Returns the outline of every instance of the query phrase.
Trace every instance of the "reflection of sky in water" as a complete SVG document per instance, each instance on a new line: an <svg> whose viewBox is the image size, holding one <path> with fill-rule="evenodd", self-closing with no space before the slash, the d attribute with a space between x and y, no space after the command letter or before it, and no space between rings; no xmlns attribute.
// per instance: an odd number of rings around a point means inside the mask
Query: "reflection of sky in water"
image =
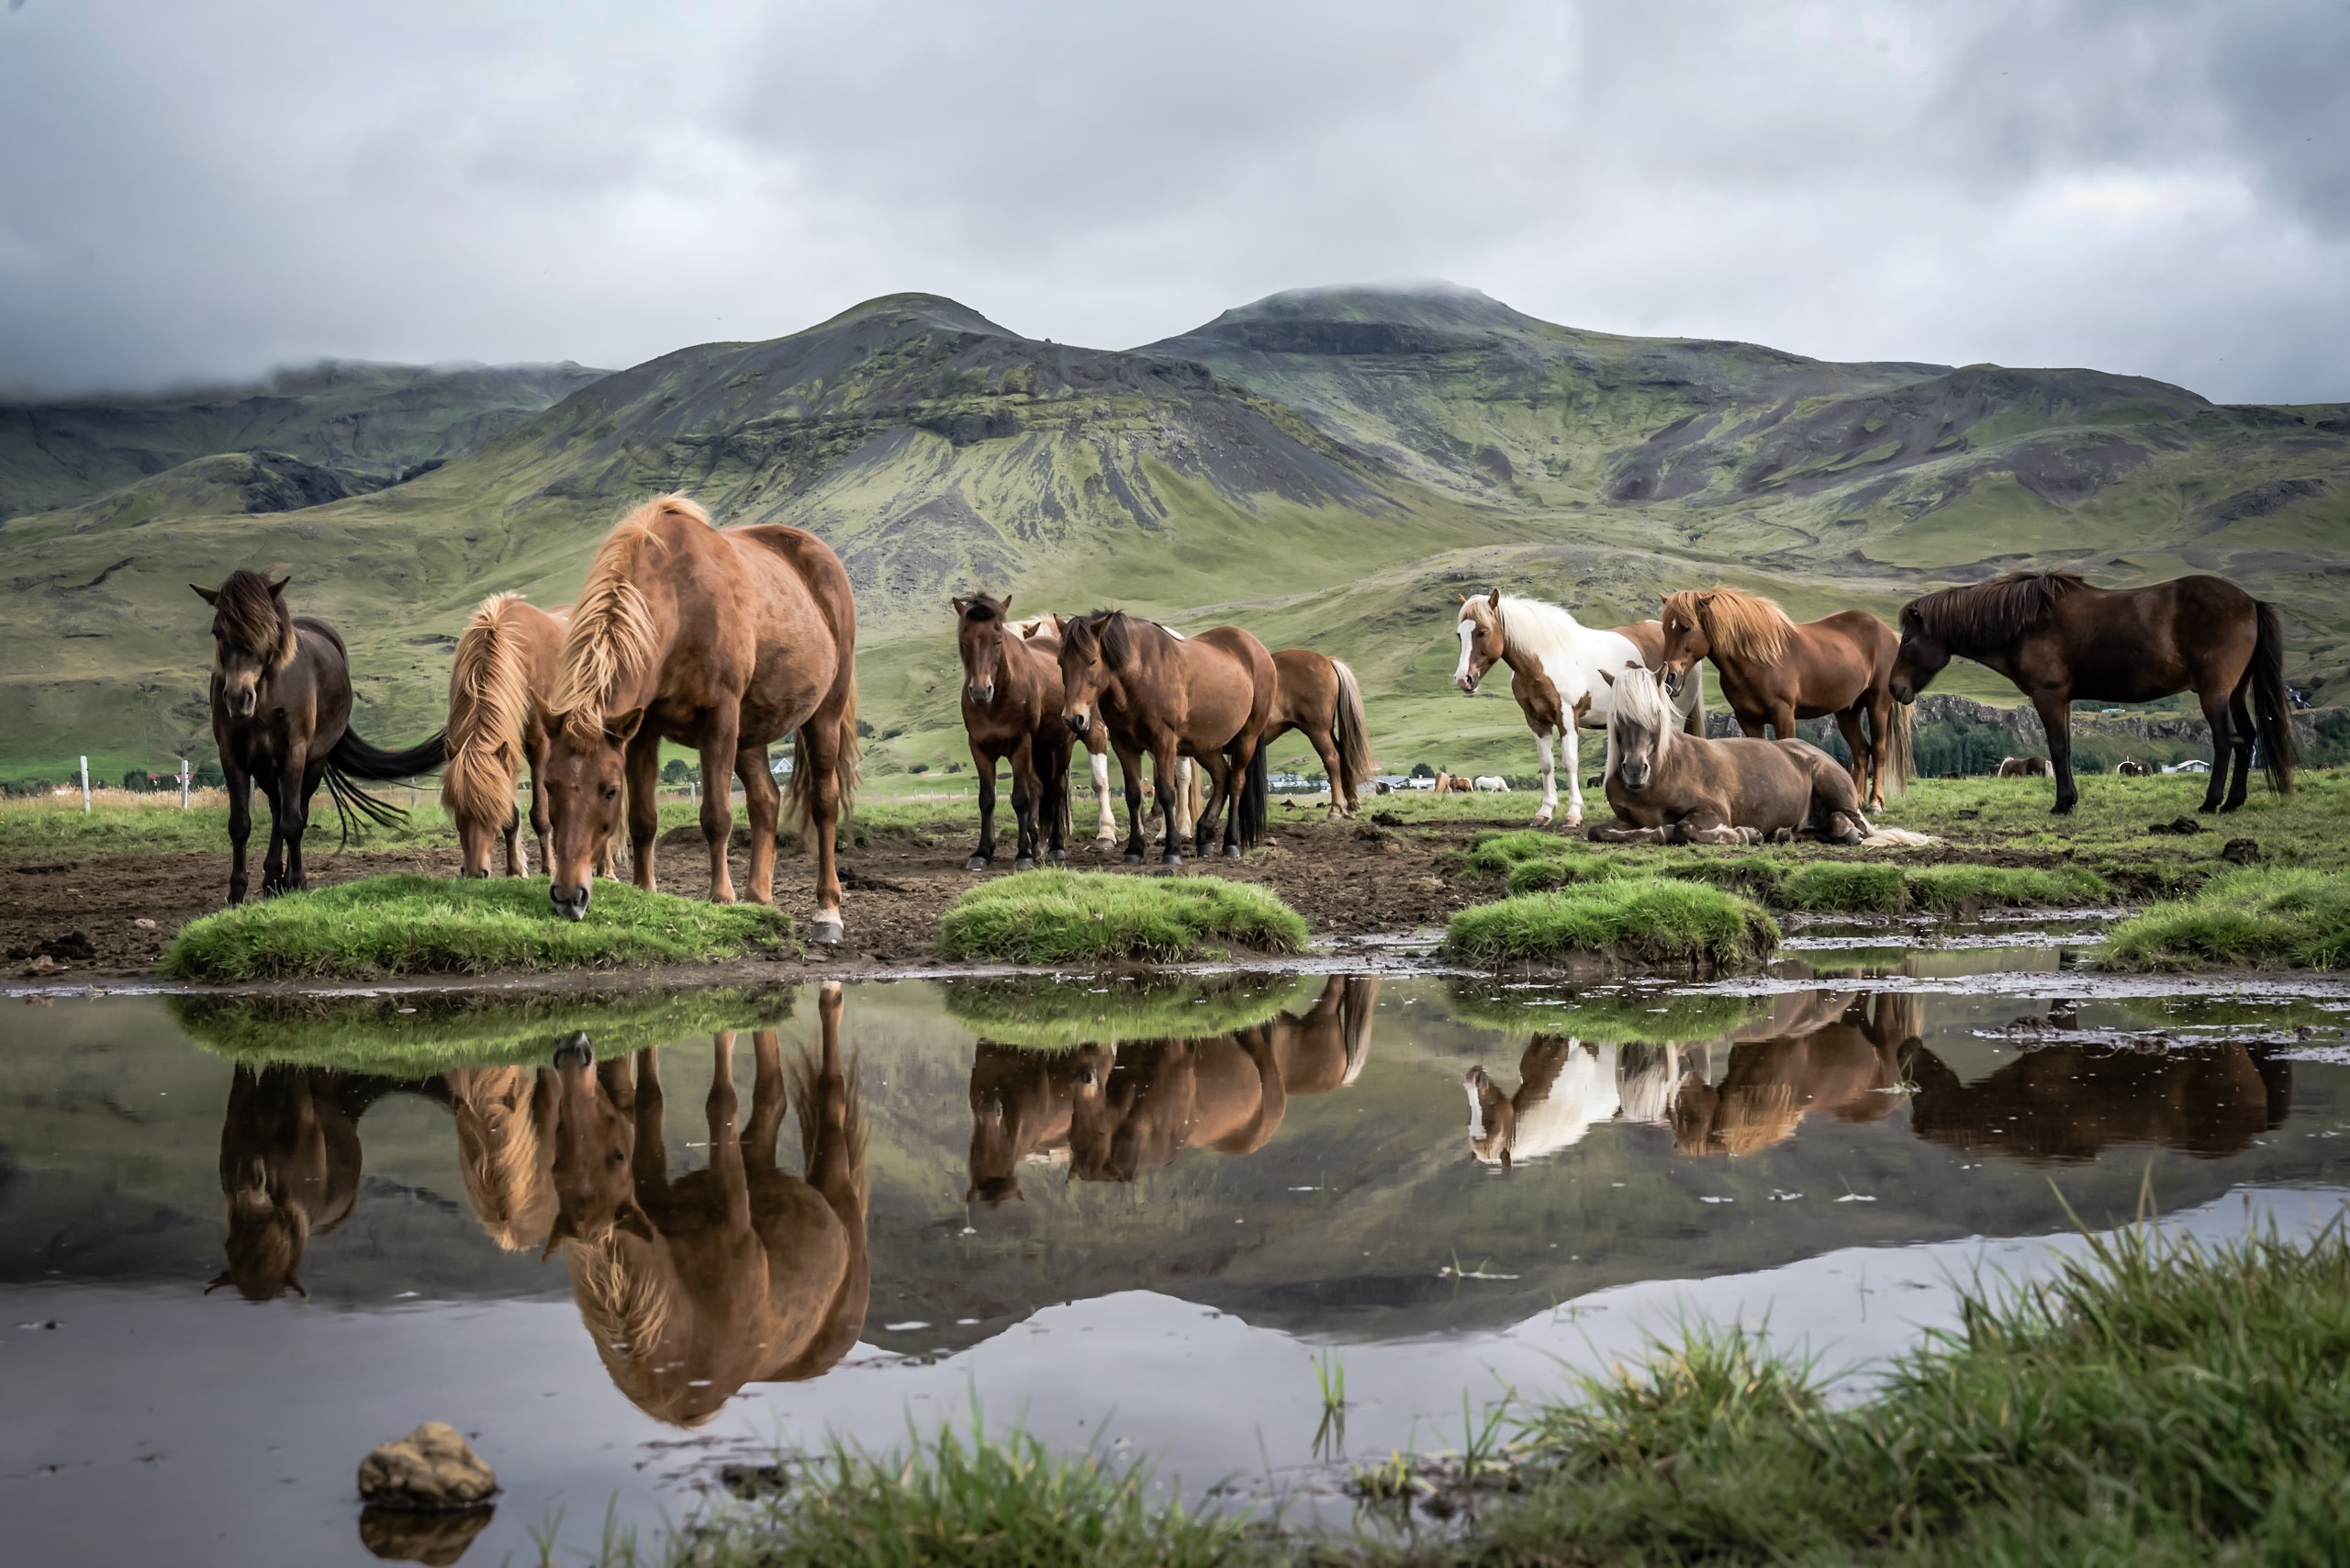
<svg viewBox="0 0 2350 1568"><path fill-rule="evenodd" d="M1594 1366L1685 1316L1744 1316L1843 1367L1893 1352L1952 1311L1947 1281L1984 1267L2029 1271L2074 1245L2053 1183L2092 1226L2128 1216L2146 1182L2159 1207L2216 1235L2267 1213L2291 1229L2321 1222L2350 1184L2350 1069L2306 1058L2335 1048L2341 998L2096 993L2053 972L1876 991L1858 981L1582 996L1388 980L1372 994L1284 986L1266 1011L1231 993L1088 995L1085 1006L1155 1022L1193 1006L1228 1030L1214 1047L1125 1044L1093 1058L1098 1101L1018 1151L1016 1199L971 1203L975 1118L1077 1058L978 1044L927 983L850 987L843 1041L860 1061L871 1286L859 1343L811 1381L753 1383L697 1429L662 1426L622 1396L589 1343L564 1263L498 1246L443 1102L410 1092L377 1093L352 1124L362 1153L344 1220L307 1238L298 1297L257 1306L200 1289L222 1269L228 1064L185 1045L151 999L71 1001L0 1014L15 1092L0 1113L0 1554L26 1560L361 1561L350 1476L367 1446L432 1417L474 1433L509 1490L468 1562L532 1557L525 1532L562 1508L566 1541L588 1543L611 1496L642 1526L690 1505L678 1477L713 1458L835 1432L878 1446L981 1399L991 1422L1022 1417L1057 1443L1108 1439L1153 1454L1186 1485L1310 1486L1318 1410L1310 1359L1332 1348L1347 1367L1350 1453L1459 1445L1461 1400L1557 1387L1557 1361ZM663 1051L663 1148L670 1178L705 1170L712 1048L705 1036ZM1507 1171L1474 1159L1462 1077L1476 1065L1510 1106L1516 1156ZM812 992L781 1026L783 1058L821 1037ZM754 1062L748 1034L735 1047L739 1127L752 1116ZM781 1123L781 1174L803 1171L795 1111ZM955 1009L985 1027L985 997Z"/></svg>

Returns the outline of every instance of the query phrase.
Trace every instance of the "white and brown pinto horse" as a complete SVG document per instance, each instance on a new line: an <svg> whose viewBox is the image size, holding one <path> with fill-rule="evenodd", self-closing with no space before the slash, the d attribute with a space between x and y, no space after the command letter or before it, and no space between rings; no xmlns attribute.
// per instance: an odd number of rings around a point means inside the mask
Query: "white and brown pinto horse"
<svg viewBox="0 0 2350 1568"><path fill-rule="evenodd" d="M1654 621L1606 631L1585 627L1561 607L1494 590L1483 598L1462 598L1456 629L1462 648L1454 680L1460 691L1472 694L1494 663L1507 664L1512 672L1512 693L1535 737L1543 785L1542 803L1531 825L1547 827L1555 816L1558 801L1553 736L1564 741L1570 803L1564 826L1578 827L1584 818L1578 732L1583 727L1605 729L1610 709L1609 689L1599 675L1632 665L1649 666L1662 654L1662 628ZM1692 733L1702 734L1702 691L1693 681L1673 701L1682 725Z"/></svg>

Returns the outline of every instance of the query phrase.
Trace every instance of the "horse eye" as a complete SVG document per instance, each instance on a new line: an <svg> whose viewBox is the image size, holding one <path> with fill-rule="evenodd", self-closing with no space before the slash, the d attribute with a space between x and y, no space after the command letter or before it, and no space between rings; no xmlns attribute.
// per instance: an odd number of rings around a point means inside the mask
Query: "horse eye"
<svg viewBox="0 0 2350 1568"><path fill-rule="evenodd" d="M610 801L617 799L620 792L618 787L608 785L604 790L604 799Z"/></svg>

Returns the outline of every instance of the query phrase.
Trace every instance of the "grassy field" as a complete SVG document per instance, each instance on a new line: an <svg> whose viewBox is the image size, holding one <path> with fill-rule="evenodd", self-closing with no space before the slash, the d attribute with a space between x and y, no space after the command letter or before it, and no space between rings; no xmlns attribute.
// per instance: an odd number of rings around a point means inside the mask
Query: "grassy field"
<svg viewBox="0 0 2350 1568"><path fill-rule="evenodd" d="M316 891L287 895L201 917L183 928L163 955L162 971L172 979L219 983L273 980L367 979L412 974L464 974L712 961L785 950L793 943L790 920L771 907L745 903L721 905L599 880L588 914L577 923L555 915L537 879L467 880L397 875L364 879Z"/></svg>
<svg viewBox="0 0 2350 1568"><path fill-rule="evenodd" d="M2112 930L2103 960L2118 968L2154 969L2297 968L2331 970L2350 963L2350 872L2263 868L2242 869L2213 879L2189 898L2155 904Z"/></svg>
<svg viewBox="0 0 2350 1568"><path fill-rule="evenodd" d="M1273 954L1299 951L1308 938L1305 921L1266 889L1254 884L1210 877L1167 877L1052 869L1024 872L989 880L962 893L940 922L939 949L945 956L983 961L1048 964L1097 961L1181 961L1212 955L1227 943Z"/></svg>
<svg viewBox="0 0 2350 1568"><path fill-rule="evenodd" d="M1447 952L1482 965L1553 959L1576 955L1603 955L1644 965L1697 965L1733 970L1756 967L1778 946L1779 928L1759 906L1739 894L1685 880L1628 876L1556 891L1523 894L1462 910L1451 918L1443 942Z"/></svg>

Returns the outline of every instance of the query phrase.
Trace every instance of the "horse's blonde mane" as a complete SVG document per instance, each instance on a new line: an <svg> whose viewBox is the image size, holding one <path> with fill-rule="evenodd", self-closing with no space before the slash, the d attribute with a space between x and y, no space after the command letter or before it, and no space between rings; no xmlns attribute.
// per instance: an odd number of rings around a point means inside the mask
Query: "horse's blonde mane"
<svg viewBox="0 0 2350 1568"><path fill-rule="evenodd" d="M1546 601L1504 593L1500 599L1497 614L1505 649L1511 654L1525 653L1539 661L1550 655L1570 655L1576 638L1587 630L1567 609Z"/></svg>
<svg viewBox="0 0 2350 1568"><path fill-rule="evenodd" d="M459 1070L447 1074L460 1147L462 1176L469 1201L483 1229L502 1250L518 1251L535 1245L546 1233L541 1228L535 1236L525 1233L554 1196L550 1176L540 1162L543 1148L534 1114L535 1082L511 1108L502 1141L493 1137L492 1122L485 1108L529 1080L532 1070L509 1067L474 1070Z"/></svg>
<svg viewBox="0 0 2350 1568"><path fill-rule="evenodd" d="M1614 683L1607 729L1607 773L1613 771L1618 748L1617 733L1618 724L1643 727L1655 734L1655 762L1662 767L1682 720L1663 691L1662 676L1635 664L1613 672Z"/></svg>
<svg viewBox="0 0 2350 1568"><path fill-rule="evenodd" d="M682 495L668 495L646 503L622 520L599 546L562 646L550 709L562 726L576 739L597 733L618 689L643 676L659 655L659 630L649 604L632 579L644 551L660 546L654 526L667 516L682 517L710 527L712 521L700 506Z"/></svg>
<svg viewBox="0 0 2350 1568"><path fill-rule="evenodd" d="M1795 633L1794 623L1775 601L1719 584L1707 592L1690 596L1716 655L1741 662L1772 663L1783 656Z"/></svg>
<svg viewBox="0 0 2350 1568"><path fill-rule="evenodd" d="M600 1359L624 1395L659 1419L697 1426L716 1414L715 1408L697 1419L668 1410L658 1379L661 1342L674 1309L668 1283L657 1264L658 1249L648 1245L652 1259L640 1262L628 1256L628 1235L616 1226L598 1240L572 1240L565 1246L575 1301Z"/></svg>
<svg viewBox="0 0 2350 1568"><path fill-rule="evenodd" d="M449 759L444 770L442 801L444 809L461 819L494 816L501 824L513 811L513 790L525 762L523 737L531 701L521 642L503 619L510 608L524 601L520 594L501 593L484 599L458 641L452 670L448 730Z"/></svg>

